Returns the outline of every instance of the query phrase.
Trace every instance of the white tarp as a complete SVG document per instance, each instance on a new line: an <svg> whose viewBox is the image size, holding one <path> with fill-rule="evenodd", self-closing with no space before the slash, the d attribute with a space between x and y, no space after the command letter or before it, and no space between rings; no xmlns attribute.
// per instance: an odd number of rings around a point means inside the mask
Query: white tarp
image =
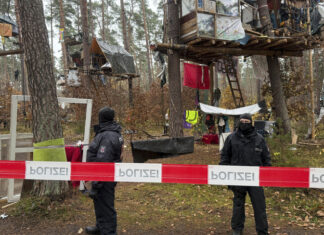
<svg viewBox="0 0 324 235"><path fill-rule="evenodd" d="M226 16L217 15L216 20L216 26L217 24L216 31L216 35L217 39L228 40L237 40L241 39L245 37L245 31L242 25L241 19L240 17L236 17Z"/></svg>
<svg viewBox="0 0 324 235"><path fill-rule="evenodd" d="M67 84L68 86L77 87L81 85L79 78L77 72L78 74L77 70L69 70L69 73L67 79Z"/></svg>
<svg viewBox="0 0 324 235"><path fill-rule="evenodd" d="M230 116L238 116L245 113L248 113L252 115L258 112L262 109L259 105L260 104L256 104L244 107L233 109L226 109L208 105L201 103L199 103L201 111L207 114L225 115Z"/></svg>

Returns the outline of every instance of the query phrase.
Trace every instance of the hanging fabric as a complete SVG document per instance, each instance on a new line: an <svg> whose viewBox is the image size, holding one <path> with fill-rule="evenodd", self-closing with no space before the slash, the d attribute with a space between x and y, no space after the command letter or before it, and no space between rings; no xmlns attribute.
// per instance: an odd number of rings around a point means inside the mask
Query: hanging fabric
<svg viewBox="0 0 324 235"><path fill-rule="evenodd" d="M198 122L198 116L199 118L198 111L192 110L186 110L186 122L191 124L194 125Z"/></svg>
<svg viewBox="0 0 324 235"><path fill-rule="evenodd" d="M185 63L184 64L184 78L183 85L186 86L193 88L204 89L209 89L209 79L210 81L209 74L209 67L207 66L202 66L193 64Z"/></svg>

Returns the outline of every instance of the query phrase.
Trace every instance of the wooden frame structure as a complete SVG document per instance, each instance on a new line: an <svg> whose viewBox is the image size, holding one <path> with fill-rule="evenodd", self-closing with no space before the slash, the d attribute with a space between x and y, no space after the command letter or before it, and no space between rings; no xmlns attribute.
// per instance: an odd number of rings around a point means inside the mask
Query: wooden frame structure
<svg viewBox="0 0 324 235"><path fill-rule="evenodd" d="M33 152L33 147L25 148L16 148L17 130L17 114L18 102L23 100L30 101L30 96L17 95L13 95L11 98L11 104L10 127L10 139L9 156L9 160L14 161L16 153L24 153ZM72 103L81 104L87 104L86 110L86 114L84 134L84 143L82 161L85 162L86 160L86 154L90 138L91 113L92 111L92 100L88 99L70 98L58 97L58 102ZM7 198L8 202L12 202L20 199L14 196L14 179L8 179L8 196ZM80 183L80 190L84 190L84 184Z"/></svg>

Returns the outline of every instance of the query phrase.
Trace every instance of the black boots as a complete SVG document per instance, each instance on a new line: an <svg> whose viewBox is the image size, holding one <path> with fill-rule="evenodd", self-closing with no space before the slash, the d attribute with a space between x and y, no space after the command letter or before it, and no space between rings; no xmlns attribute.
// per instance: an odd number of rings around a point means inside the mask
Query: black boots
<svg viewBox="0 0 324 235"><path fill-rule="evenodd" d="M243 234L242 230L233 230L233 231L232 235L242 235Z"/></svg>
<svg viewBox="0 0 324 235"><path fill-rule="evenodd" d="M88 234L100 234L100 231L98 227L96 226L89 226L85 228L85 232Z"/></svg>

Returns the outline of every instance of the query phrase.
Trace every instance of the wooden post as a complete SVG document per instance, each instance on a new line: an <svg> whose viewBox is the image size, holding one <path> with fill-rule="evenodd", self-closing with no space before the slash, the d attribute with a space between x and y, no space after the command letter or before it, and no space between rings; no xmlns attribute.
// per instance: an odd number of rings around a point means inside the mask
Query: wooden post
<svg viewBox="0 0 324 235"><path fill-rule="evenodd" d="M314 140L315 140L315 110L314 91L314 84L313 65L313 60L312 62L313 55L312 50L309 50L309 61L310 79L310 85L311 103L311 139ZM310 12L310 0L307 0L307 17L308 31L309 35L311 35Z"/></svg>
<svg viewBox="0 0 324 235"><path fill-rule="evenodd" d="M210 87L209 91L210 105L212 105L213 107L214 103L213 105L214 97L214 63L213 63L209 65L210 81Z"/></svg>

